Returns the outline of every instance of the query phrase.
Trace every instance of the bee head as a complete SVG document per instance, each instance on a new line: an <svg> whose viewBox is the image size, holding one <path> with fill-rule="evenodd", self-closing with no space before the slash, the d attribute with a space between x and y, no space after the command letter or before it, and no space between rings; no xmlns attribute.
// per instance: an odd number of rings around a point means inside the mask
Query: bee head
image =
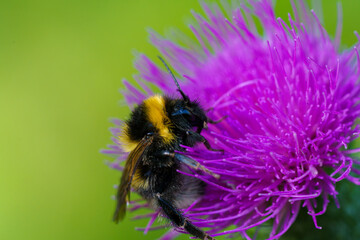
<svg viewBox="0 0 360 240"><path fill-rule="evenodd" d="M186 116L184 116L186 117L191 126L204 128L207 129L207 126L208 118L203 110L198 103L193 101L194 102L189 101L186 106L185 109L189 111L190 114Z"/></svg>
<svg viewBox="0 0 360 240"><path fill-rule="evenodd" d="M196 127L203 129L203 128L207 128L208 117L206 116L205 112L196 101L190 101L189 97L182 91L178 82L174 75L162 57L158 56L158 57L162 62L172 77L177 87L177 89L181 95L183 99L182 98L182 103L172 114L172 116L181 115L189 122L191 126Z"/></svg>

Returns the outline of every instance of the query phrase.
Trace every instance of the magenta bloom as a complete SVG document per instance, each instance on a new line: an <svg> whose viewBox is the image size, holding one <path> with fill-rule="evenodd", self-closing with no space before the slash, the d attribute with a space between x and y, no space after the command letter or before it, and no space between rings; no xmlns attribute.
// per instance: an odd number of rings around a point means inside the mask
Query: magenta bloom
<svg viewBox="0 0 360 240"><path fill-rule="evenodd" d="M295 220L301 207L305 208L312 217L317 228L316 216L323 214L326 210L330 197L336 199L336 182L346 179L360 185L358 175L360 171L353 167L360 163L351 158L351 154L359 150L347 150L348 144L359 136L359 127L356 123L360 112L360 58L356 47L340 52L339 46L341 22L335 39L330 38L313 12L309 12L301 1L292 18L289 14L289 25L275 16L271 2L264 0L245 6L223 7L229 11L225 16L217 5L204 5L206 19L194 12L197 24L190 27L199 42L190 40L176 43L151 33L151 40L178 75L182 89L192 99L198 99L205 109L210 108L209 116L215 120L227 115L226 120L211 126L203 134L214 148L225 149L225 155L207 151L202 145L188 150L188 155L222 177L218 180L204 174L191 174L207 183L206 195L183 212L194 224L214 236L229 234L240 234L250 240L249 229L267 223L273 226L268 239L276 239L286 232ZM139 90L125 81L128 90L123 94L129 104L136 104L154 94L147 86L149 82L158 86L165 95L177 96L176 87L171 77L158 60L154 62L142 55L137 58L136 66L139 71L136 79L143 89ZM112 129L115 145L103 152L115 154L118 160L111 166L121 169L119 164L125 159L117 140L119 126ZM252 13L259 18L263 27L263 33L259 35L251 17ZM151 216L146 232L156 217L156 213Z"/></svg>

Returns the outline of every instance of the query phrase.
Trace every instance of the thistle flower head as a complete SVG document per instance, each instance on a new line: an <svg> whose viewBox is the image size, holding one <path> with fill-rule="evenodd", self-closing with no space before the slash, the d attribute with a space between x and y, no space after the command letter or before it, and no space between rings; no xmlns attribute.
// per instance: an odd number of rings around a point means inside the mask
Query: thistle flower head
<svg viewBox="0 0 360 240"><path fill-rule="evenodd" d="M336 199L335 183L344 179L360 184L356 175L360 172L353 167L359 163L350 156L357 150L348 150L348 145L359 135L359 127L356 122L360 112L360 86L359 82L360 68L360 56L356 47L339 52L340 30L335 38L331 39L321 24L314 12L309 12L304 3L299 1L298 8L294 5L294 17L289 15L288 22L276 17L270 1L264 0L246 5L224 6L225 14L218 5L202 5L207 17L193 13L197 24L189 26L196 37L197 42L188 39L182 42L174 42L151 33L151 40L183 80L180 84L183 91L193 99L198 99L205 109L210 109L209 116L215 120L227 115L226 120L211 126L203 134L214 147L224 149L226 154L210 152L199 146L187 149L187 154L221 177L217 180L207 175L183 173L203 180L207 184L205 196L183 211L193 224L204 229L213 236L228 234L240 234L250 240L248 230L264 223L272 223L272 230L268 239L276 239L286 232L295 220L300 208L306 208L317 228L316 216L324 213L331 197ZM154 84L165 94L176 96L176 88L171 77L162 66L156 64L144 55L139 55L136 64L139 73L135 78L141 86L141 91L125 81L127 90L124 94L128 103L135 104L154 94L147 85ZM117 143L118 128L113 128L115 144L108 152L117 154L122 160L120 148ZM258 33L253 17L260 19L263 33ZM119 169L119 162L112 164ZM158 216L154 213L151 223Z"/></svg>

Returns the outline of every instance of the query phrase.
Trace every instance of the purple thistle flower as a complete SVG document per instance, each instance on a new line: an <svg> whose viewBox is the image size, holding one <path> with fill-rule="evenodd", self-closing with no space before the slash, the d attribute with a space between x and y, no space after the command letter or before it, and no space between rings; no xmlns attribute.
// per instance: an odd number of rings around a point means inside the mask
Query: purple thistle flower
<svg viewBox="0 0 360 240"><path fill-rule="evenodd" d="M264 223L272 223L272 230L268 239L276 239L286 232L295 220L301 207L306 208L317 229L316 216L325 213L330 197L336 199L335 183L344 179L360 185L359 177L360 171L353 168L360 163L350 156L360 149L347 150L348 144L359 136L359 127L356 122L360 112L360 83L360 58L357 48L359 44L340 53L341 18L335 39L330 38L313 11L309 12L304 3L300 0L298 9L292 1L295 19L289 15L288 24L280 18L276 18L270 1L263 0L258 2L253 1L248 5L224 6L230 19L224 15L218 5L202 4L207 18L193 12L197 24L190 27L197 39L197 43L189 39L184 43L176 43L152 33L151 40L175 71L184 77L180 84L183 91L193 99L198 99L205 109L211 109L209 116L214 120L227 116L221 123L212 126L203 134L214 147L226 150L224 155L208 151L201 146L187 149L187 154L222 178L217 180L205 174L193 173L183 173L200 179L207 183L205 196L186 209L181 209L194 225L204 229L212 236L241 234L247 239L251 239L248 230ZM141 91L124 80L127 89L124 95L129 104L137 104L155 93L148 87L148 83L157 85L165 95L177 96L176 87L171 77L166 70L158 66L144 55L140 55L135 63L139 73L135 78L142 88ZM102 152L116 155L117 161L109 165L121 171L121 162L126 158L118 141L121 122L115 119L116 127L112 129L114 144ZM252 19L253 14L259 18L263 28L263 34L259 34ZM144 232L149 230L158 215L157 211L147 216L151 219ZM165 239L177 236L172 229ZM135 204L134 208L148 206Z"/></svg>

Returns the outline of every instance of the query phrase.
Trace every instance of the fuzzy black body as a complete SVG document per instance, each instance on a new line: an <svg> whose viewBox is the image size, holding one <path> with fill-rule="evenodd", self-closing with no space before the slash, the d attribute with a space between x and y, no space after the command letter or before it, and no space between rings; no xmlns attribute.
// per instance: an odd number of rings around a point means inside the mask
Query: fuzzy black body
<svg viewBox="0 0 360 240"><path fill-rule="evenodd" d="M167 217L176 227L182 228L194 236L201 239L214 239L186 219L178 209L185 208L203 195L205 184L198 179L178 173L176 170L189 171L189 167L202 170L210 173L210 171L203 167L192 159L175 151L185 151L180 145L193 146L198 143L204 143L207 148L214 151L201 133L202 129L207 127L208 119L204 111L197 102L191 101L187 98L179 99L156 95L147 99L135 108L123 127L120 141L123 145L124 150L130 152L118 191L116 211L114 217L115 221L121 220L125 214L125 210L129 197L130 187L148 201L155 208L160 208L163 215Z"/></svg>

